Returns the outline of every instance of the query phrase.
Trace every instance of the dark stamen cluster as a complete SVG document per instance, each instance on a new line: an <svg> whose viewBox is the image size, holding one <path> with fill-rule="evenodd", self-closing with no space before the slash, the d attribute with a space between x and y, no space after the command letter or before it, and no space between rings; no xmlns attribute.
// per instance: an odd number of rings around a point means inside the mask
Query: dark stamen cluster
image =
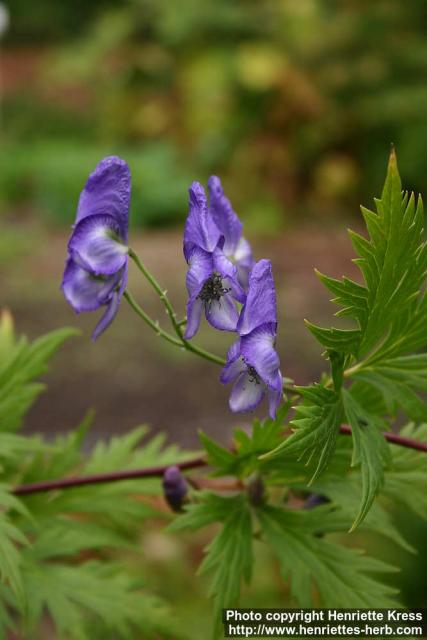
<svg viewBox="0 0 427 640"><path fill-rule="evenodd" d="M197 297L203 301L206 305L210 305L214 301L219 301L221 297L230 291L230 289L223 287L222 281L222 277L217 273L213 273L205 282L198 296Z"/></svg>
<svg viewBox="0 0 427 640"><path fill-rule="evenodd" d="M258 373L254 367L250 365L247 365L249 376L249 380L250 382L254 382L259 385L261 381Z"/></svg>

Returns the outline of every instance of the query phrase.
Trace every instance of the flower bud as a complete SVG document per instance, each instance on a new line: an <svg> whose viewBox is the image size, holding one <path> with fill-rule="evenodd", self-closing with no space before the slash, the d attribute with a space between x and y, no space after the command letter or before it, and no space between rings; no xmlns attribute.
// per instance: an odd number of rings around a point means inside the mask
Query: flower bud
<svg viewBox="0 0 427 640"><path fill-rule="evenodd" d="M164 496L167 502L173 511L178 512L182 511L183 504L188 491L188 485L178 466L170 466L165 471L163 477L163 484Z"/></svg>
<svg viewBox="0 0 427 640"><path fill-rule="evenodd" d="M247 491L249 500L251 504L255 507L260 507L264 503L265 497L265 486L262 477L256 473L250 479L247 486Z"/></svg>
<svg viewBox="0 0 427 640"><path fill-rule="evenodd" d="M322 495L314 493L312 493L306 500L303 507L305 509L311 509L326 503L330 502L328 498Z"/></svg>

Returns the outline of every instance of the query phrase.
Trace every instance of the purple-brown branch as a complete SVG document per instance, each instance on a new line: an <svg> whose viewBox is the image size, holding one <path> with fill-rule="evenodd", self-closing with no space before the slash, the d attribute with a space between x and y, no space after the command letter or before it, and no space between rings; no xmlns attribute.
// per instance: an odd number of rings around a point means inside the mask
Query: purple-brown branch
<svg viewBox="0 0 427 640"><path fill-rule="evenodd" d="M151 477L162 477L168 465L162 465L141 469L129 470L83 476L63 478L42 482L27 484L15 487L13 491L14 495L25 495L42 492L67 489L82 486ZM384 432L384 438L393 444L427 453L427 443L421 442L389 432ZM201 456L191 460L176 464L182 471L198 468L207 465L207 457ZM340 426L340 432L345 435L351 435L351 428L347 425Z"/></svg>

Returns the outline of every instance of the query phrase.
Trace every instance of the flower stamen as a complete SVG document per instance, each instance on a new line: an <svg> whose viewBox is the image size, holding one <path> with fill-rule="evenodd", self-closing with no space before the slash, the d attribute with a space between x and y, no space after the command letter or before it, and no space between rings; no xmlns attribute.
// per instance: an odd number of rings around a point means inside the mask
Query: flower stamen
<svg viewBox="0 0 427 640"><path fill-rule="evenodd" d="M197 297L199 299L203 302L206 307L210 309L212 302L216 301L220 301L221 297L230 292L231 289L224 287L222 283L223 279L219 273L213 273L204 283L202 288L200 292Z"/></svg>

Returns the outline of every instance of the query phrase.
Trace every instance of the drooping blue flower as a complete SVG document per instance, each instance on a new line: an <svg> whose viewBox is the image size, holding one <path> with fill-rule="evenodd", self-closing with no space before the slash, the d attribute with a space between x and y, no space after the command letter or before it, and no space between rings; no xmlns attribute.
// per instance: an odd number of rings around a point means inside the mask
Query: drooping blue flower
<svg viewBox="0 0 427 640"><path fill-rule="evenodd" d="M232 331L236 330L239 315L235 301L244 302L246 297L243 289L239 282L237 268L226 256L223 251L225 238L214 222L212 212L208 206L204 189L200 183L194 181L189 190L189 212L184 231L184 255L189 266L186 279L186 283L189 297L187 305L187 324L185 334L186 339L192 338L199 328L202 312L204 310L206 318L211 325L219 330Z"/></svg>
<svg viewBox="0 0 427 640"><path fill-rule="evenodd" d="M266 395L268 396L270 417L274 418L282 398L282 378L279 358L275 348L277 329L277 319L276 296L271 265L269 260L261 260L254 265L250 274L247 298L240 315L237 328L240 337L231 347L227 355L227 362L221 374L221 382L225 384L234 382L230 398L230 409L235 412L251 411L257 407Z"/></svg>
<svg viewBox="0 0 427 640"><path fill-rule="evenodd" d="M241 285L246 289L248 285L249 274L253 266L254 262L251 248L249 243L242 235L243 226L234 210L229 200L225 195L220 180L217 176L210 176L208 183L208 187L210 195L210 208L212 212L213 219L225 239L223 249L224 255L236 265L238 272L238 278Z"/></svg>
<svg viewBox="0 0 427 640"><path fill-rule="evenodd" d="M126 162L114 155L102 160L90 176L80 196L75 223L68 245L68 256L61 286L66 299L76 312L94 311L102 307L107 307L93 333L94 340L111 324L118 310L121 298L126 287L128 270L128 224L131 183L130 171Z"/></svg>

